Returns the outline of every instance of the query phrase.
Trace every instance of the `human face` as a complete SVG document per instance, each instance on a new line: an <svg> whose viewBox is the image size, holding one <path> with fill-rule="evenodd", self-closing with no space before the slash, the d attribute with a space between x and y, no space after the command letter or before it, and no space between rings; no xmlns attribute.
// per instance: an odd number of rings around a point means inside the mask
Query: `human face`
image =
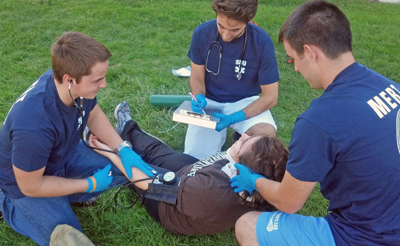
<svg viewBox="0 0 400 246"><path fill-rule="evenodd" d="M109 64L109 63L108 59L106 62L97 62L91 69L91 74L86 76L82 76L80 83L76 85L75 90L75 94L87 99L94 99L101 88L106 88L107 85L105 76L106 76Z"/></svg>
<svg viewBox="0 0 400 246"><path fill-rule="evenodd" d="M297 72L301 73L303 77L307 80L311 87L316 89L320 89L323 88L319 84L320 79L318 79L317 72L318 71L309 58L310 58L308 50L305 50L304 54L300 56L298 54L290 45L287 40L284 40L283 43L288 57L290 62L294 64L294 68L295 72Z"/></svg>
<svg viewBox="0 0 400 246"><path fill-rule="evenodd" d="M230 42L239 37L244 33L247 23L242 22L226 16L221 14L219 14L216 19L217 21L217 26L219 34L224 42Z"/></svg>
<svg viewBox="0 0 400 246"><path fill-rule="evenodd" d="M261 136L250 136L245 133L231 146L229 153L231 157L232 157L234 161L239 162L239 156L251 150L252 146L255 142L261 138Z"/></svg>

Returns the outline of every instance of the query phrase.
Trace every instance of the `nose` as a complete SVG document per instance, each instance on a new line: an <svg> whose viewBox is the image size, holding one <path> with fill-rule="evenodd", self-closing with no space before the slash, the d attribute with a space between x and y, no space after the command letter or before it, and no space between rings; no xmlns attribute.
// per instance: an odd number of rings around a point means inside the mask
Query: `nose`
<svg viewBox="0 0 400 246"><path fill-rule="evenodd" d="M250 136L245 133L243 133L240 138L241 141L243 141L249 138Z"/></svg>
<svg viewBox="0 0 400 246"><path fill-rule="evenodd" d="M230 32L231 31L224 31L221 35L224 41L225 40L230 40L230 39L232 36Z"/></svg>
<svg viewBox="0 0 400 246"><path fill-rule="evenodd" d="M294 68L295 72L299 72L298 68L297 68L296 64L294 64Z"/></svg>
<svg viewBox="0 0 400 246"><path fill-rule="evenodd" d="M101 88L106 88L107 87L107 83L105 77L102 82L101 80L101 82L99 86Z"/></svg>

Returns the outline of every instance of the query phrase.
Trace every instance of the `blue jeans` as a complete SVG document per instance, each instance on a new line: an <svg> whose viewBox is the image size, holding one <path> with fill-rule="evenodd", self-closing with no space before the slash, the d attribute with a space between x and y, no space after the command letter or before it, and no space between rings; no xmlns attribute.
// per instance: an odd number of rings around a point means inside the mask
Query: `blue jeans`
<svg viewBox="0 0 400 246"><path fill-rule="evenodd" d="M51 234L57 225L62 224L67 224L82 232L80 224L70 205L73 202L81 202L96 196L105 191L100 192L71 194L67 196L45 198L25 197L18 199L12 199L8 198L0 191L0 208L3 213L4 220L17 232L30 238L40 245L49 245ZM68 178L86 178L92 175L95 170L104 168L108 164L112 162L108 159L85 146L80 142L74 155L69 161L63 170L58 171L52 175ZM113 181L106 189L110 189L128 183L128 179L112 164Z"/></svg>

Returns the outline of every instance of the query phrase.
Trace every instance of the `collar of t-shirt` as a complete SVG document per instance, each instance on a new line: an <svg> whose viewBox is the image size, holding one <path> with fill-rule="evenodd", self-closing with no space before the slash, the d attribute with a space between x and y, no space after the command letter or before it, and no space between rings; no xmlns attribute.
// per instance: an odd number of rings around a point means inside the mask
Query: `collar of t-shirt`
<svg viewBox="0 0 400 246"><path fill-rule="evenodd" d="M229 162L224 166L221 169L223 172L227 174L229 178L231 178L235 176L237 176L237 170L235 166L233 165L236 163L230 155L230 147L226 152L227 156L226 158Z"/></svg>
<svg viewBox="0 0 400 246"><path fill-rule="evenodd" d="M227 174L229 178L231 178L237 176L237 168L233 165L236 163L230 155L230 147L226 152L227 156L226 159L230 162L221 168L221 169L223 172ZM246 199L247 202L252 202L252 196L248 196ZM239 191L239 195L242 196L243 192L242 190L240 193Z"/></svg>

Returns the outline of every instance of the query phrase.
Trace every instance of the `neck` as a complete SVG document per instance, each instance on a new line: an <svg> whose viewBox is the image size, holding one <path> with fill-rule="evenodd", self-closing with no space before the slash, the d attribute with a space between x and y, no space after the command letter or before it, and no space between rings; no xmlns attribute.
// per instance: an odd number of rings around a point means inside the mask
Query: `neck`
<svg viewBox="0 0 400 246"><path fill-rule="evenodd" d="M241 37L245 32L247 27L247 24L246 26L242 31L235 39L237 39Z"/></svg>
<svg viewBox="0 0 400 246"><path fill-rule="evenodd" d="M71 96L69 93L70 93L69 89L67 85L63 83L61 84L59 83L54 79L55 86L58 93L58 95L60 99L65 105L69 107L73 107L74 105L74 101L76 98L75 96L74 98L73 92ZM72 99L71 97L72 95Z"/></svg>
<svg viewBox="0 0 400 246"><path fill-rule="evenodd" d="M328 60L326 65L325 66L325 75L326 73L324 84L324 88L322 89L326 89L329 85L333 83L333 81L337 76L340 73L345 69L356 61L352 53L350 51L343 54L336 59L334 60Z"/></svg>

